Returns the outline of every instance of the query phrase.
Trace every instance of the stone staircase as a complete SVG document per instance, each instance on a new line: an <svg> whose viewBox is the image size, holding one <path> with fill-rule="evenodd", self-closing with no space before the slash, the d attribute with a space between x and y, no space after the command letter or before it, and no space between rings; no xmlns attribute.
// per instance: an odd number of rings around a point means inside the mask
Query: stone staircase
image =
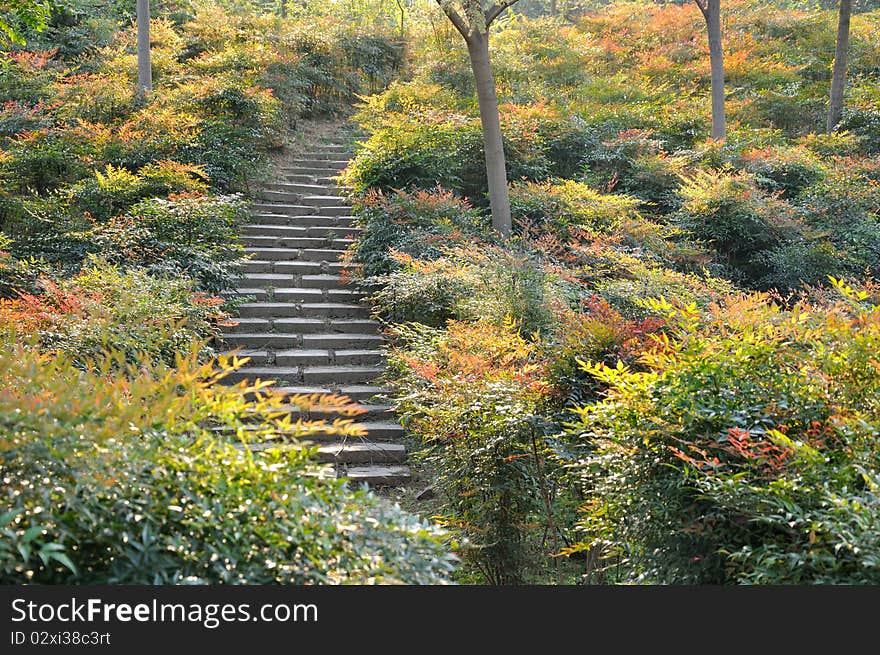
<svg viewBox="0 0 880 655"><path fill-rule="evenodd" d="M346 283L341 256L359 230L334 178L352 156L344 144L320 144L275 172L276 181L264 186L252 208L252 222L243 227L242 240L251 258L235 295L251 297L239 307L239 316L224 334L225 346L251 361L226 379L232 383L247 379L273 380L276 388L292 394L324 393L348 396L365 411L355 419L366 429L366 437L342 437L329 433L309 434L309 440L317 444L319 460L334 465L337 475L376 486L404 484L409 478L405 447L399 442L405 433L388 406L375 397L383 391L375 381L383 372L382 338L359 292ZM305 415L291 403L291 417L312 420L341 418L329 410L311 410Z"/></svg>

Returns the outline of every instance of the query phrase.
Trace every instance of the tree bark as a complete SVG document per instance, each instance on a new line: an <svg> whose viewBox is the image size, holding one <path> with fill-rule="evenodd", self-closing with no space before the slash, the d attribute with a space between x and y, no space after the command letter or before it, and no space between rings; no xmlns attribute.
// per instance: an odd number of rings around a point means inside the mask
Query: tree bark
<svg viewBox="0 0 880 655"><path fill-rule="evenodd" d="M489 52L489 35L476 32L471 33L467 42L471 65L475 80L483 135L490 205L494 229L504 238L509 238L511 233L511 212L507 181L506 165L500 121L496 88Z"/></svg>
<svg viewBox="0 0 880 655"><path fill-rule="evenodd" d="M851 13L851 0L840 0L836 48L832 73L829 107L826 126L827 133L832 133L840 122L842 115L846 79Z"/></svg>
<svg viewBox="0 0 880 655"><path fill-rule="evenodd" d="M706 20L710 55L711 77L712 137L716 139L724 139L726 134L725 88L722 41L720 21L720 0L705 0L705 5L700 7Z"/></svg>
<svg viewBox="0 0 880 655"><path fill-rule="evenodd" d="M138 71L138 85L141 93L152 90L152 81L150 43L150 13L149 0L137 0L136 8L137 10L137 49Z"/></svg>

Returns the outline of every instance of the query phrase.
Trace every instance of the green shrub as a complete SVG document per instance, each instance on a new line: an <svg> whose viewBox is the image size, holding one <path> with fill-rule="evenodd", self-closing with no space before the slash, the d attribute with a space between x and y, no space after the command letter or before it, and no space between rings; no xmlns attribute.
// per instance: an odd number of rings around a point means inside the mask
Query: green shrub
<svg viewBox="0 0 880 655"><path fill-rule="evenodd" d="M442 583L453 568L453 558L444 551L438 530L365 491L352 491L341 481L319 476L306 448L296 448L305 430L255 418L280 410L285 399L271 395L255 403L244 400L245 386L230 387L214 384L231 366L197 365L192 357L181 359L173 369L143 361L120 376L106 366L94 372L82 372L65 356L48 357L19 345L0 348L0 420L4 426L0 467L5 510L0 519L0 580L5 584L171 584ZM288 447L262 449L251 454L242 444L283 445ZM292 399L307 408L308 398Z"/></svg>
<svg viewBox="0 0 880 655"><path fill-rule="evenodd" d="M453 193L438 188L435 192L422 191L408 192L396 192L387 196L380 192L373 192L358 200L355 206L357 225L363 229L362 235L351 248L351 259L362 266L361 274L366 278L391 272L401 265L394 259L394 253L402 253L414 257L440 256L443 248L463 239L488 238L489 219Z"/></svg>
<svg viewBox="0 0 880 655"><path fill-rule="evenodd" d="M768 253L800 237L803 232L793 208L783 201L762 191L757 185L753 177L743 173L718 172L699 172L684 182L680 190L683 200L682 208L676 216L676 222L695 237L705 241L714 248L725 267L724 271L734 279L754 287L766 286L769 278L777 274L766 257Z"/></svg>
<svg viewBox="0 0 880 655"><path fill-rule="evenodd" d="M536 409L546 391L535 345L519 337L509 326L499 327L487 322L465 323L452 322L444 333L414 324L393 329L398 346L390 352L389 363L393 369L397 404L409 430L423 442L423 456L436 472L434 483L444 499L442 522L462 540L461 554L469 572L481 583L513 584L525 581L525 565L541 547L535 544L529 524L535 522L555 532L553 508L541 503L550 486L549 475L542 467L545 456L543 421Z"/></svg>
<svg viewBox="0 0 880 655"><path fill-rule="evenodd" d="M758 583L781 584L830 583L875 583L880 579L877 488L878 449L876 352L880 343L880 312L849 289L847 299L833 305L797 306L789 314L758 296L701 317L690 308L665 305L676 327L674 340L642 360L650 369L644 372L590 365L588 370L612 389L605 400L581 409L581 421L571 435L588 450L581 463L588 499L584 546L602 550L607 558L621 557L633 579L658 583Z"/></svg>
<svg viewBox="0 0 880 655"><path fill-rule="evenodd" d="M143 166L136 174L123 169L108 165L104 172L96 171L94 178L86 179L70 189L71 202L80 212L86 212L97 221L105 221L111 217L124 214L135 204L142 199L156 197L165 197L173 193L190 193L206 191L205 174L196 167L184 165L171 161L160 161Z"/></svg>
<svg viewBox="0 0 880 655"><path fill-rule="evenodd" d="M173 200L155 198L144 200L133 206L126 216L112 219L105 224L95 226L92 241L97 253L116 264L145 266L154 275L170 279L183 275L195 281L198 290L216 293L231 288L240 274L244 256L243 248L238 241L239 226L246 215L245 205L238 196L218 196L202 198L181 197Z"/></svg>
<svg viewBox="0 0 880 655"><path fill-rule="evenodd" d="M227 316L218 308L223 300L192 292L192 282L187 279L158 280L137 269L122 272L99 261L93 261L76 276L56 284L47 278L40 281L41 292L38 296L20 292L17 298L0 302L0 334L4 337L36 338L38 347L43 350L63 352L80 366L85 367L100 359L105 350L112 349L131 364L147 359L172 365L180 352L188 351L193 340L220 336L218 322ZM202 356L210 356L214 351L206 346Z"/></svg>

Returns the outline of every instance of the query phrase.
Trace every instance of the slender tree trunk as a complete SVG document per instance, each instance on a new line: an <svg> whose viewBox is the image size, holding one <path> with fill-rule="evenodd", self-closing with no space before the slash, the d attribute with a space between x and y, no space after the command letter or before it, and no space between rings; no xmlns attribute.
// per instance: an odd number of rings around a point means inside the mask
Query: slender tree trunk
<svg viewBox="0 0 880 655"><path fill-rule="evenodd" d="M851 0L840 0L839 15L836 46L832 75L829 105L826 128L827 133L832 133L840 122L842 115L846 77L850 27L851 9Z"/></svg>
<svg viewBox="0 0 880 655"><path fill-rule="evenodd" d="M280 17L282 18L286 18L287 16L287 0L280 0L279 13Z"/></svg>
<svg viewBox="0 0 880 655"><path fill-rule="evenodd" d="M557 17L558 13L558 11L557 0L550 0L550 13L551 17Z"/></svg>
<svg viewBox="0 0 880 655"><path fill-rule="evenodd" d="M720 0L706 0L704 15L706 20L710 55L711 77L712 136L716 139L725 139L726 133L725 91L722 41L720 21Z"/></svg>
<svg viewBox="0 0 880 655"><path fill-rule="evenodd" d="M469 56L476 85L484 142L487 176L491 210L494 230L507 239L511 233L511 211L508 191L506 167L495 82L489 54L489 35L473 32L468 41Z"/></svg>
<svg viewBox="0 0 880 655"><path fill-rule="evenodd" d="M150 51L150 13L149 0L137 0L137 49L138 71L138 85L141 92L142 93L152 90L151 54Z"/></svg>

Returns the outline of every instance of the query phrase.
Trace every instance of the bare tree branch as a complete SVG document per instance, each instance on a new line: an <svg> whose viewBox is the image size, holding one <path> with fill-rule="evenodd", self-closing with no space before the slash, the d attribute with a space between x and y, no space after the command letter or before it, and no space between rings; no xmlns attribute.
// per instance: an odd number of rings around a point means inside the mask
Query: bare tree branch
<svg viewBox="0 0 880 655"><path fill-rule="evenodd" d="M470 32L469 28L463 19L456 11L449 0L436 0L437 3L458 31L467 42L470 38Z"/></svg>
<svg viewBox="0 0 880 655"><path fill-rule="evenodd" d="M486 27L488 28L496 18L508 8L512 6L518 2L518 0L503 0L502 2L494 4L493 6L486 11Z"/></svg>

